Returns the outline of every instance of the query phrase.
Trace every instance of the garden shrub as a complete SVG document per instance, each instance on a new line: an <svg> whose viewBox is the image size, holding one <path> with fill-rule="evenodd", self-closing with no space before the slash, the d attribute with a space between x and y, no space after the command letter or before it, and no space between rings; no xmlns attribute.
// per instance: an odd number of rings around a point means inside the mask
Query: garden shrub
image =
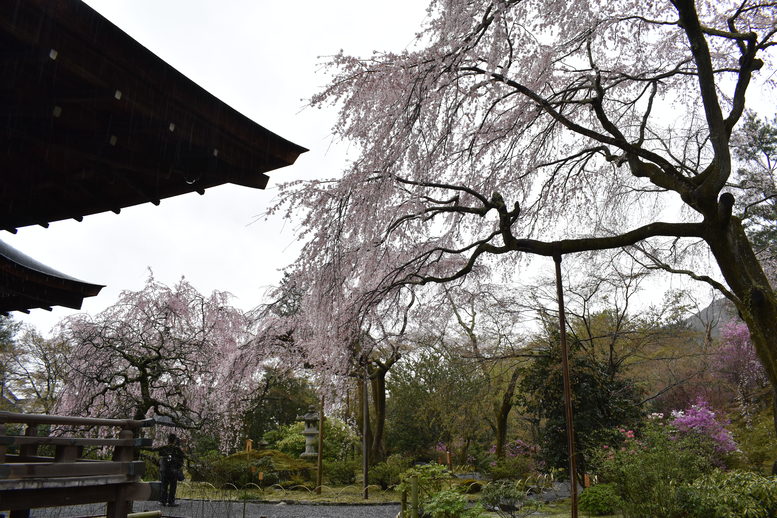
<svg viewBox="0 0 777 518"><path fill-rule="evenodd" d="M141 454L141 460L144 460L145 470L143 476L143 480L160 480L159 467L159 462L156 457L148 456L144 454Z"/></svg>
<svg viewBox="0 0 777 518"><path fill-rule="evenodd" d="M356 473L357 465L355 461L351 460L345 460L341 461L328 461L324 462L324 474L331 485L347 485L354 484L356 480Z"/></svg>
<svg viewBox="0 0 777 518"><path fill-rule="evenodd" d="M523 479L533 473L534 469L534 462L529 456L523 456L507 457L495 461L492 465L488 467L487 473L490 479L494 481L506 479L513 480Z"/></svg>
<svg viewBox="0 0 777 518"><path fill-rule="evenodd" d="M453 466L453 473L457 474L457 475L474 473L478 471L478 467L474 464L459 464ZM474 457L470 459L475 461Z"/></svg>
<svg viewBox="0 0 777 518"><path fill-rule="evenodd" d="M218 487L230 485L240 488L252 483L259 484L258 473L263 471L264 475L263 485L270 485L294 478L303 480L310 477L313 466L309 463L289 456L281 452L273 450L262 450L260 451L241 452L225 457L219 457L212 462L207 473L206 480Z"/></svg>
<svg viewBox="0 0 777 518"><path fill-rule="evenodd" d="M618 495L613 484L608 484L604 483L595 485L585 489L580 496L579 501L580 509L587 514L597 516L602 516L614 514L622 505L622 501Z"/></svg>
<svg viewBox="0 0 777 518"><path fill-rule="evenodd" d="M195 456L190 456L187 463L188 471L192 481L201 482L212 482L212 473L214 464L224 457L216 450L208 450L202 452ZM154 456L154 462L157 466L154 470L157 477L152 480L159 480L158 473L158 462ZM150 473L146 471L146 477Z"/></svg>
<svg viewBox="0 0 777 518"><path fill-rule="evenodd" d="M305 437L301 434L304 430L304 423L300 422L296 422L278 428L268 432L264 435L264 439L274 448L292 457L297 457L305 451Z"/></svg>
<svg viewBox="0 0 777 518"><path fill-rule="evenodd" d="M453 478L452 474L445 466L435 463L431 463L412 467L400 474L400 482L395 488L401 492L406 491L410 495L411 489L412 479L417 477L419 496L422 500L440 491L450 484Z"/></svg>
<svg viewBox="0 0 777 518"><path fill-rule="evenodd" d="M715 412L711 409L706 401L700 398L697 403L685 410L672 412L672 419L670 423L681 435L697 435L710 442L716 455L711 459L718 467L724 467L728 464L726 457L738 448L730 431L726 428L731 422L718 418Z"/></svg>
<svg viewBox="0 0 777 518"><path fill-rule="evenodd" d="M713 460L718 457L712 442L698 434L679 435L671 426L658 422L650 422L638 437L632 430L624 431L626 438L621 448L605 447L601 452L597 463L601 481L612 483L623 502L622 511L624 518L651 516L669 518L683 515L683 504L679 489L714 469Z"/></svg>
<svg viewBox="0 0 777 518"><path fill-rule="evenodd" d="M291 490L314 490L314 483L310 482L309 480L298 474L295 474L288 478L280 481L278 484L280 486L284 489Z"/></svg>
<svg viewBox="0 0 777 518"><path fill-rule="evenodd" d="M527 516L533 513L538 509L540 505L539 501L529 498L530 487L527 481L520 481L500 480L489 483L485 486L481 494L481 502L487 509L492 510L502 517L510 517Z"/></svg>
<svg viewBox="0 0 777 518"><path fill-rule="evenodd" d="M454 484L462 491L466 494L473 494L478 493L482 491L483 485L482 481L474 479L457 479Z"/></svg>
<svg viewBox="0 0 777 518"><path fill-rule="evenodd" d="M482 514L482 507L478 505L470 507L467 499L462 493L454 489L445 489L431 495L423 504L424 515L432 516L430 518L479 518Z"/></svg>
<svg viewBox="0 0 777 518"><path fill-rule="evenodd" d="M772 518L777 517L777 477L765 477L756 473L743 471L724 472L717 470L700 478L689 485L682 491L688 518Z"/></svg>
<svg viewBox="0 0 777 518"><path fill-rule="evenodd" d="M324 445L323 451L325 460L345 460L359 445L358 437L348 425L335 418L327 418L325 422ZM275 429L264 434L264 438L272 447L293 457L298 457L305 451L305 439L302 433L304 429L304 423L296 422Z"/></svg>
<svg viewBox="0 0 777 518"><path fill-rule="evenodd" d="M505 479L518 480L526 477L536 471L535 467L535 459L539 452L539 447L519 439L515 439L504 444L504 456L501 458L495 458L496 447L492 445L488 452L489 456L485 461L483 469L491 480L500 480Z"/></svg>
<svg viewBox="0 0 777 518"><path fill-rule="evenodd" d="M385 461L378 463L371 468L369 472L369 479L371 483L379 485L384 490L397 486L400 482L400 475L412 466L412 461L408 458L398 454L395 454L388 457Z"/></svg>
<svg viewBox="0 0 777 518"><path fill-rule="evenodd" d="M774 423L771 405L762 409L754 415L749 422L740 417L735 423L733 430L737 443L742 453L743 459L743 467L764 474L771 474L772 463L777 457L777 442L773 441L774 433Z"/></svg>

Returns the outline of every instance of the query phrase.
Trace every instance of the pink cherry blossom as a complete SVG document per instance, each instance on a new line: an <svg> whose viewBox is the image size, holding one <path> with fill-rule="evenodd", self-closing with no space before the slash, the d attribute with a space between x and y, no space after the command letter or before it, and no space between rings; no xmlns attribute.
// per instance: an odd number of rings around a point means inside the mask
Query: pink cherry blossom
<svg viewBox="0 0 777 518"><path fill-rule="evenodd" d="M416 41L400 52L378 52L362 58L337 53L326 65L332 81L312 101L313 106L334 105L340 110L333 134L348 143L352 159L342 176L285 184L268 214L280 213L297 225L304 244L299 260L288 270L300 291L300 309L291 325L278 323L277 328L294 329L294 346L333 377L346 372L355 357L364 362L385 337L380 323L386 318L399 330L404 308L430 284L513 275L526 253L550 256L639 245L638 255L650 263L710 283L738 305L755 335L754 344L762 360L773 358L777 345L774 298L763 297L764 312L746 311L752 291L770 289L759 260L741 261L730 254L749 258L753 250L736 217L727 216L728 192L724 192L733 169L730 136L747 106L745 92L760 88L773 73L775 5L768 2L717 0L679 2L624 0L554 0L496 1L434 0ZM717 259L724 281L695 274L684 243ZM767 364L770 380L777 386L777 365ZM685 211L673 211L681 200Z"/></svg>
<svg viewBox="0 0 777 518"><path fill-rule="evenodd" d="M239 439L234 422L242 413L261 370L258 355L247 346L251 338L249 321L242 312L229 305L229 294L215 291L209 296L202 295L183 279L173 287L162 285L151 276L141 291L124 291L115 304L97 315L79 314L65 319L60 325L60 336L72 346L66 384L56 410L61 413L101 417L141 419L156 416L168 416L177 424L186 428L209 427L227 449Z"/></svg>

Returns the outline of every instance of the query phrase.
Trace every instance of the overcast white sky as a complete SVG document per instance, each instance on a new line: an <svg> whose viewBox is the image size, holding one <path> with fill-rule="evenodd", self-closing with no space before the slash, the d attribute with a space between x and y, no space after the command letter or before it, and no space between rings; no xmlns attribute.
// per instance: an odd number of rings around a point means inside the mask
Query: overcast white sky
<svg viewBox="0 0 777 518"><path fill-rule="evenodd" d="M171 285L184 276L204 294L216 289L232 292L235 305L247 311L260 303L267 287L280 281L280 269L293 260L299 248L294 241L294 229L277 219L252 223L275 196L272 186L284 180L335 176L344 167L346 152L344 144L332 143L329 134L335 114L332 110L305 109L305 100L327 83L318 59L342 49L351 54L368 55L374 50L401 50L411 44L427 13L425 0L395 0L388 2L345 0L304 0L293 2L254 0L90 0L86 3L209 92L263 126L289 140L310 149L294 165L271 173L270 189L264 191L229 185L208 189L203 197L195 193L126 209L119 215L108 213L85 217L82 223L71 220L52 223L49 228L24 227L15 235L4 233L0 239L49 266L85 281L107 285L98 296L86 299L82 311L96 313L115 302L121 289L141 289L151 267L157 279ZM57 321L75 311L56 307L52 312L33 310L30 315L15 312L14 317L32 324L45 334Z"/></svg>

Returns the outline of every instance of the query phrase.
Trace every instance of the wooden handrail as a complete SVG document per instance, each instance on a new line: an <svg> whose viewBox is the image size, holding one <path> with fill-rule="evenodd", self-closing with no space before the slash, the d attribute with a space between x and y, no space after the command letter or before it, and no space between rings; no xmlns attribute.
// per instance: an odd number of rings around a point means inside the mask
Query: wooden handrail
<svg viewBox="0 0 777 518"><path fill-rule="evenodd" d="M77 477L103 475L124 475L132 477L140 477L144 472L146 464L142 461L119 462L115 461L99 461L97 462L50 462L14 463L0 464L0 479L54 478L59 477Z"/></svg>
<svg viewBox="0 0 777 518"><path fill-rule="evenodd" d="M153 426L163 421L158 419L112 419L17 413L0 410L0 509L9 509L18 516L27 516L30 509L37 507L102 502L106 503L106 514L112 518L126 518L131 501L137 499L146 500L159 498L159 484L141 483L140 478L145 470L145 462L137 459L139 449L152 446L152 439L138 437L141 428ZM111 447L113 452L111 461L83 458L86 447ZM113 427L113 432L104 431L99 435L112 435L116 437L78 437L84 428ZM24 435L7 435L8 423L20 424ZM54 446L54 457L40 456L41 446ZM42 425L58 426L57 436L48 436Z"/></svg>
<svg viewBox="0 0 777 518"><path fill-rule="evenodd" d="M111 426L129 429L135 429L154 426L155 422L154 418L141 420L75 417L39 414L28 414L0 411L0 423L21 423L31 425L47 424L60 425L83 426Z"/></svg>
<svg viewBox="0 0 777 518"><path fill-rule="evenodd" d="M30 444L64 446L83 446L87 447L104 446L119 446L139 448L147 448L153 445L153 439L149 438L120 439L102 438L84 438L62 437L40 436L0 436L0 445L13 446L18 446Z"/></svg>

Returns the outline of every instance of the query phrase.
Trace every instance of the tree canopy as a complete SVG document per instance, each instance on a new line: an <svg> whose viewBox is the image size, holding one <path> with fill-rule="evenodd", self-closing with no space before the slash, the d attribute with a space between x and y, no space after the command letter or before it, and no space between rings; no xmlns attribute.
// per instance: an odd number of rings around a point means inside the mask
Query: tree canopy
<svg viewBox="0 0 777 518"><path fill-rule="evenodd" d="M253 361L259 356L245 353L243 346L249 341L248 320L243 313L228 304L228 293L214 292L209 296L202 295L184 279L173 287L168 287L150 277L142 291L123 291L115 304L97 315L77 314L61 322L61 335L71 350L66 376L67 384L58 403L57 411L67 414L81 414L104 417L141 419L154 416L168 416L179 426L197 428L210 425L225 445L232 445L242 430L228 425L234 417L242 417L250 401L253 387L258 381L258 365Z"/></svg>
<svg viewBox="0 0 777 518"><path fill-rule="evenodd" d="M777 386L777 300L744 228L730 182L735 160L733 134L746 112L748 95L768 91L767 81L773 69L777 3L746 0L669 0L648 2L629 0L498 0L478 2L434 0L413 48L399 53L377 53L365 58L337 55L330 62L334 76L329 86L313 99L313 105L338 104L341 113L333 132L353 145L356 157L340 179L290 184L272 211L284 211L290 219L304 213L300 235L308 240L293 270L296 285L303 289L300 340L333 356L339 343L355 340L365 325L402 303L407 286L453 281L504 264L512 268L524 252L557 258L575 252L631 247L659 267L711 284L734 303L751 331L752 341L773 385ZM718 266L719 274L691 268L681 253L688 248L704 249Z"/></svg>

